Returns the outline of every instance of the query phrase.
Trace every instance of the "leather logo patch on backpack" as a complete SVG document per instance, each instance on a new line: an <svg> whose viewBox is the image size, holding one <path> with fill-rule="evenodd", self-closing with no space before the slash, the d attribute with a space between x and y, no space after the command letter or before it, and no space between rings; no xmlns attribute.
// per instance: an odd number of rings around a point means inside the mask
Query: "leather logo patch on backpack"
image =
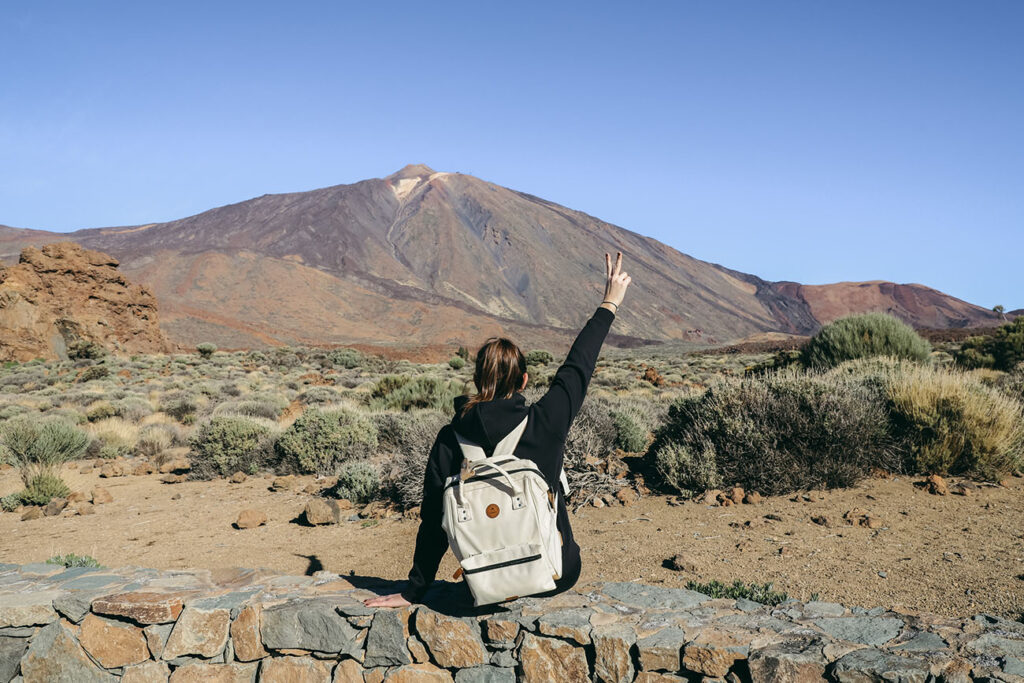
<svg viewBox="0 0 1024 683"><path fill-rule="evenodd" d="M486 506L485 513L488 518L496 518L500 513L500 509L498 505L493 503Z"/></svg>

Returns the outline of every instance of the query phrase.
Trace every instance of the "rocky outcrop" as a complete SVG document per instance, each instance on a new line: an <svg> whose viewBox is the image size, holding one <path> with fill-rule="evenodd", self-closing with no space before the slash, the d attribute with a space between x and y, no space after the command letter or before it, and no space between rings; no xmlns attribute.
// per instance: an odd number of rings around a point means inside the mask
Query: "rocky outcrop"
<svg viewBox="0 0 1024 683"><path fill-rule="evenodd" d="M319 572L309 577L278 576L259 570L177 571L85 569L33 564L0 566L0 681L207 681L455 681L587 682L746 681L1024 681L1024 623L987 615L961 618L844 606L834 603L788 601L773 607L746 600L716 599L693 591L628 583L595 584L548 599L521 599L492 609L478 610L463 602L460 587L441 583L425 604L390 611L365 608L362 599L396 587L385 582Z"/></svg>
<svg viewBox="0 0 1024 683"><path fill-rule="evenodd" d="M109 350L126 353L151 353L169 350L167 342L159 328L156 299L144 286L132 284L118 270L118 260L100 252L90 251L70 241L45 245L40 249L29 247L22 250L18 265L0 268L0 360L26 361L36 358L51 360L68 358L68 352L76 343L93 342Z"/></svg>

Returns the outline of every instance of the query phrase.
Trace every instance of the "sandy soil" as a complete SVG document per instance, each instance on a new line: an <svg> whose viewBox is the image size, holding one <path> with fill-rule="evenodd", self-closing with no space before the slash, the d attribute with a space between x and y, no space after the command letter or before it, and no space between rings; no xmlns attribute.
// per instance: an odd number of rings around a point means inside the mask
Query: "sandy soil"
<svg viewBox="0 0 1024 683"><path fill-rule="evenodd" d="M648 497L628 507L586 508L574 515L573 525L583 551L583 580L634 580L682 587L688 580L769 581L795 598L837 601L851 605L896 607L963 616L985 611L1019 619L1024 612L1024 479L1010 479L1007 487L984 487L965 497L931 495L915 487L909 478L872 479L853 489L810 493L807 500L776 497L755 505L709 507L690 502L676 507L663 497ZM161 484L158 475L105 478L68 469L64 476L75 491L102 485L113 494L114 503L98 506L96 515L51 517L22 522L18 513L0 513L0 561L23 563L71 552L93 556L106 566L129 564L160 568L264 566L285 573L301 573L322 568L343 574L400 579L407 573L417 525L413 519L388 519L312 528L297 523L309 495L297 492L270 492L268 479L254 477L239 485L223 481ZM245 506L266 511L269 524L252 530L235 530L231 524ZM882 528L872 529L847 525L841 517L855 507L881 519ZM695 572L676 572L663 566L663 561L681 551L691 554L697 567ZM20 489L15 471L0 471L0 495ZM456 566L449 552L438 577L449 578ZM821 515L831 519L833 526L821 526L810 519Z"/></svg>

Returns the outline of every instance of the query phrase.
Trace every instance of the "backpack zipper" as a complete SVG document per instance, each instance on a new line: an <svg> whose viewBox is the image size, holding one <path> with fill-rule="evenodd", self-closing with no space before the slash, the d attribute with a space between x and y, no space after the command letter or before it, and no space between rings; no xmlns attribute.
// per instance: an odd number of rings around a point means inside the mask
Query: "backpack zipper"
<svg viewBox="0 0 1024 683"><path fill-rule="evenodd" d="M503 568L534 561L541 559L542 555L540 554L536 554L530 556L519 558L482 567L473 569L464 569L464 574L468 575L480 572Z"/></svg>

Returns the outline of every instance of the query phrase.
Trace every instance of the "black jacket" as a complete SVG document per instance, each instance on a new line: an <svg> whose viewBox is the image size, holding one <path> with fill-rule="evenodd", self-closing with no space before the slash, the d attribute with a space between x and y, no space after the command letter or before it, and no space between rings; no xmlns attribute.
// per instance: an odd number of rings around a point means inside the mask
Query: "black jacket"
<svg viewBox="0 0 1024 683"><path fill-rule="evenodd" d="M446 478L461 471L462 456L455 435L456 431L489 451L529 414L530 418L515 455L535 461L551 487L558 491L557 525L563 539L563 569L561 578L556 583L556 591L568 590L578 580L580 569L580 550L573 537L565 504L559 484L565 441L572 422L583 402L600 350L614 317L608 309L598 308L576 339L565 361L556 373L546 394L534 404L527 406L523 394L516 393L513 397L476 404L463 416L459 415L467 397L455 398L455 416L450 424L441 429L430 452L425 473L421 520L417 536L413 563L407 587L401 594L411 602L419 602L434 579L440 562L448 547L448 539L441 525L443 484Z"/></svg>

